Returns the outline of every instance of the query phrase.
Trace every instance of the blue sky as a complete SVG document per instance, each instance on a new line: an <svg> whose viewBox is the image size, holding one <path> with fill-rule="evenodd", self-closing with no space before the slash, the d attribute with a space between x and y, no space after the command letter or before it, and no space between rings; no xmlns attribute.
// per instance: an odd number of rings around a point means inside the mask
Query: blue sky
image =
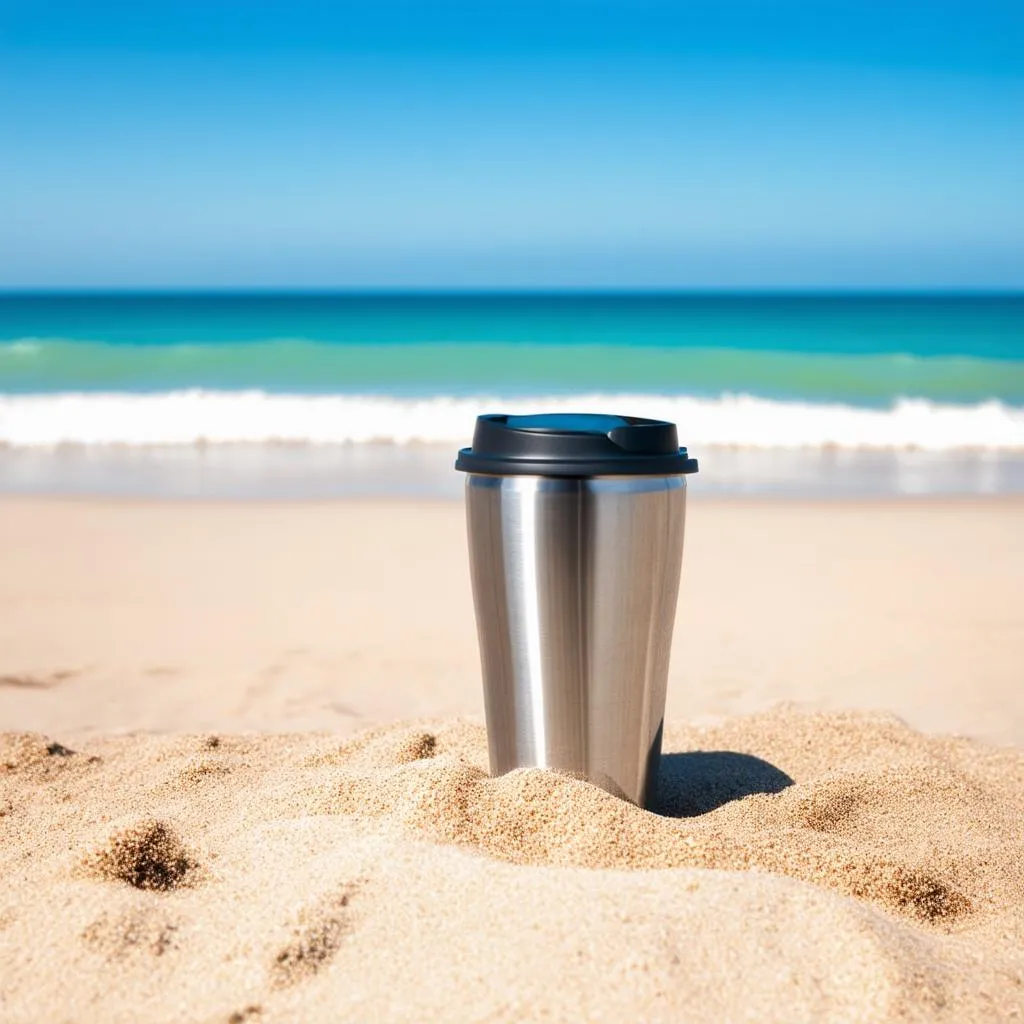
<svg viewBox="0 0 1024 1024"><path fill-rule="evenodd" d="M576 0L481 2L187 2L158 4L0 0L0 286L87 287L883 287L1024 287L1024 3L679 2Z"/></svg>

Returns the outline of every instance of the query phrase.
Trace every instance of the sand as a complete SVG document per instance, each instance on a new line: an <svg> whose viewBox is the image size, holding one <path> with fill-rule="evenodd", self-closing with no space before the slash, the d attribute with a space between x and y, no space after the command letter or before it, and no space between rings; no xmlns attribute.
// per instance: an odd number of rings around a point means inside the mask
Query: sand
<svg viewBox="0 0 1024 1024"><path fill-rule="evenodd" d="M533 770L488 778L482 725L457 719L386 727L346 743L329 736L128 736L94 739L75 751L38 735L8 734L0 748L0 864L5 882L0 903L3 1020L627 1020L988 1020L1024 1012L1024 753L954 739L925 737L887 715L776 710L707 729L671 729L658 813L637 809L581 781Z"/></svg>
<svg viewBox="0 0 1024 1024"><path fill-rule="evenodd" d="M456 503L371 502L243 503L146 502L0 498L0 729L30 729L74 740L87 733L136 729L168 731L327 730L344 734L395 720L480 713L482 706L462 507ZM819 710L886 709L926 732L960 733L998 743L1024 744L1024 498L979 501L799 502L693 500L689 505L681 595L671 664L667 716L670 721L696 721L766 709L783 700Z"/></svg>
<svg viewBox="0 0 1024 1024"><path fill-rule="evenodd" d="M1024 1017L1024 546L1020 502L802 504L693 502L660 791L648 812L575 779L533 771L488 778L459 509L443 504L191 505L25 500L0 502L0 827L0 1021L582 1020L955 1021Z"/></svg>

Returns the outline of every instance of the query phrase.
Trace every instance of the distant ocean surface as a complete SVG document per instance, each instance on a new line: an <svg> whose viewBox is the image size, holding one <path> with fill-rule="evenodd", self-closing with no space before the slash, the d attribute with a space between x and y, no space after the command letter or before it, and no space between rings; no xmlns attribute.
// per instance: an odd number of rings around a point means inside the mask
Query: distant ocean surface
<svg viewBox="0 0 1024 1024"><path fill-rule="evenodd" d="M674 419L689 447L726 446L735 450L966 453L1019 457L1024 451L1024 295L434 294L0 294L0 444L10 452L56 450L63 447L327 444L370 442L465 444L478 412L559 409L612 411Z"/></svg>
<svg viewBox="0 0 1024 1024"><path fill-rule="evenodd" d="M675 417L690 444L1024 449L1024 296L995 297L596 295L7 295L0 296L0 442L18 446L70 443L168 444L228 441L459 441L466 438L476 412L495 408L610 408Z"/></svg>

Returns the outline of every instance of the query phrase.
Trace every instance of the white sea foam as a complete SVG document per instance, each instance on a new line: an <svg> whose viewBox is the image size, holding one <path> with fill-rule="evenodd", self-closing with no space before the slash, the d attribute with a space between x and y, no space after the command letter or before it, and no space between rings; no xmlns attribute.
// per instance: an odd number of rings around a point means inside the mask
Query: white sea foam
<svg viewBox="0 0 1024 1024"><path fill-rule="evenodd" d="M717 398L619 393L504 399L499 396L402 398L367 395L299 395L191 390L152 394L86 393L0 395L0 443L18 447L48 447L64 444L103 445L171 445L286 442L329 443L385 441L401 444L414 442L467 443L475 417L480 412L607 411L669 419L679 424L681 440L692 447L715 444L759 448L839 447L843 448L1024 451L1024 409L991 401L969 406L941 405L922 400L903 399L886 409L776 401L743 395L725 395Z"/></svg>

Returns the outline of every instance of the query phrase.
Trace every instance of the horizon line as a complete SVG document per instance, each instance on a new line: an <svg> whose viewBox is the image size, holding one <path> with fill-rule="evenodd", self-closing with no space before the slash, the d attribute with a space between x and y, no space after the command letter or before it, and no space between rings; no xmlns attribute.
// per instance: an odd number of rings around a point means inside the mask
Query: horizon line
<svg viewBox="0 0 1024 1024"><path fill-rule="evenodd" d="M164 286L0 286L0 298L38 296L97 297L250 296L311 297L679 297L954 297L1024 298L1024 286L1006 287L984 286L754 286L650 287L583 286L561 287L511 286L247 286L243 285L203 286L168 285Z"/></svg>

